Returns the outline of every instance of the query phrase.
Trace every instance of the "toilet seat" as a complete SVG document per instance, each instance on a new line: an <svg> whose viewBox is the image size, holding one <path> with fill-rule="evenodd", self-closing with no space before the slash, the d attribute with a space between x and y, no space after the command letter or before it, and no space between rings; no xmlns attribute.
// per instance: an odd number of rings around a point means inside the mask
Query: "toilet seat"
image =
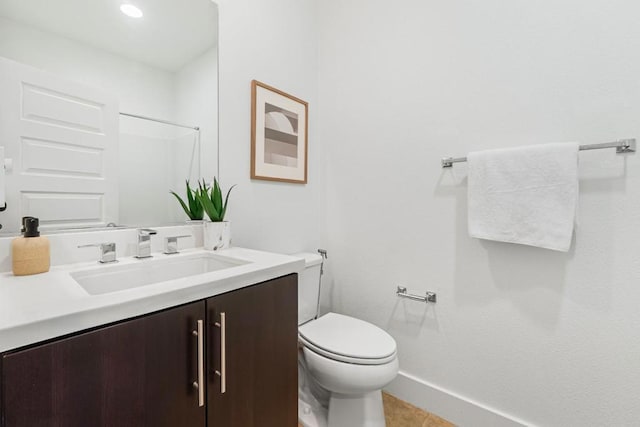
<svg viewBox="0 0 640 427"><path fill-rule="evenodd" d="M299 338L302 344L310 350L318 354L333 360L347 363L365 365L381 365L393 361L396 357L396 342L387 332L376 326L362 320L335 313L328 313L315 320L305 324L299 328Z"/></svg>

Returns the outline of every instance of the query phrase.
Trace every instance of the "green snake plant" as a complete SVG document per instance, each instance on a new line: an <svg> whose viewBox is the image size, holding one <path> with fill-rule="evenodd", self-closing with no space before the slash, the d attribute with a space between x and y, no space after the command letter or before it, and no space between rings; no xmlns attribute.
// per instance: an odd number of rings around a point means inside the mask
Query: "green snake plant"
<svg viewBox="0 0 640 427"><path fill-rule="evenodd" d="M228 190L223 202L221 189L218 180L214 177L213 186L208 187L203 179L199 186L196 195L205 212L212 222L223 222L227 209L229 196L235 185Z"/></svg>
<svg viewBox="0 0 640 427"><path fill-rule="evenodd" d="M187 215L191 220L202 220L204 216L204 210L203 206L198 197L199 189L192 189L188 180L186 180L186 184L187 202L184 201L178 194L173 191L169 192L174 195L181 205L183 209Z"/></svg>

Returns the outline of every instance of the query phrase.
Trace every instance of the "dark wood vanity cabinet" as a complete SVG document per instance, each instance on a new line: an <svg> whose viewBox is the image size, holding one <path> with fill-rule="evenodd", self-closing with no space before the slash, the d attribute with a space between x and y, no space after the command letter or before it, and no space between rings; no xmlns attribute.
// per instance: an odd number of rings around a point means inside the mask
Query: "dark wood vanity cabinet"
<svg viewBox="0 0 640 427"><path fill-rule="evenodd" d="M126 427L157 426L204 427L297 426L297 275L290 275L218 296L41 344L3 354L1 360L0 427L64 427L109 426ZM199 402L198 367L203 366L203 400ZM199 353L198 320L202 321L203 338Z"/></svg>
<svg viewBox="0 0 640 427"><path fill-rule="evenodd" d="M259 427L297 427L297 274L278 279L211 298L207 300L207 315L209 326L214 332L210 337L209 354L214 353L208 360L214 365L209 367L208 402L209 411L208 427Z"/></svg>
<svg viewBox="0 0 640 427"><path fill-rule="evenodd" d="M4 355L2 361L3 426L10 427L63 426L67 427L106 426L154 426L203 425L206 415L204 409L198 406L197 391L188 386L197 378L197 341L192 334L198 319L205 319L205 302L198 302L138 318Z"/></svg>

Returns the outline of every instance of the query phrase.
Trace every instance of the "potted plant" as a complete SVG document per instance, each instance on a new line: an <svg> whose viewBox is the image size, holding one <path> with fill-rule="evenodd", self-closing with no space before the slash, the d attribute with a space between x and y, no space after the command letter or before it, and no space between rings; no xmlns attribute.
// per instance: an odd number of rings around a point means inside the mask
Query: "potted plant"
<svg viewBox="0 0 640 427"><path fill-rule="evenodd" d="M169 192L174 195L181 205L183 209L191 221L199 221L203 220L204 214L204 209L198 197L199 189L192 189L188 180L186 182L187 203L174 191Z"/></svg>
<svg viewBox="0 0 640 427"><path fill-rule="evenodd" d="M216 250L230 247L231 243L231 233L230 222L224 220L227 209L229 196L231 191L235 185L228 190L223 201L222 191L218 181L214 176L214 181L212 186L208 187L204 181L199 183L199 187L196 193L196 197L202 206L210 221L204 221L204 248L208 250Z"/></svg>

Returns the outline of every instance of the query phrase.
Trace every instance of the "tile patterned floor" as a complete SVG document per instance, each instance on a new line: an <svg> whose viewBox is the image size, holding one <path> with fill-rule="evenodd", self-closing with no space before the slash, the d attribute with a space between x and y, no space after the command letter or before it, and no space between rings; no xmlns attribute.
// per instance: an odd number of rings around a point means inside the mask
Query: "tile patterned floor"
<svg viewBox="0 0 640 427"><path fill-rule="evenodd" d="M455 425L433 414L427 412L395 397L387 393L383 393L383 398L385 413L387 427L455 427Z"/></svg>
<svg viewBox="0 0 640 427"><path fill-rule="evenodd" d="M455 425L433 414L427 412L395 397L387 393L383 393L384 408L387 427L455 427ZM300 423L297 427L303 427Z"/></svg>

